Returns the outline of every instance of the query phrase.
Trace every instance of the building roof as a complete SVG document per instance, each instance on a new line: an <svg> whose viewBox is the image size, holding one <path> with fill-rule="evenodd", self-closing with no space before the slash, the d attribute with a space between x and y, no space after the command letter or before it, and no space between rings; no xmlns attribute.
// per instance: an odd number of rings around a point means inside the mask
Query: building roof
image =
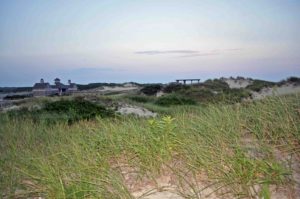
<svg viewBox="0 0 300 199"><path fill-rule="evenodd" d="M68 88L68 85L65 85L59 82L58 82L56 83L54 84L56 85L51 85L51 88Z"/></svg>
<svg viewBox="0 0 300 199"><path fill-rule="evenodd" d="M48 83L35 83L33 87L33 89L43 89L50 88L50 84Z"/></svg>

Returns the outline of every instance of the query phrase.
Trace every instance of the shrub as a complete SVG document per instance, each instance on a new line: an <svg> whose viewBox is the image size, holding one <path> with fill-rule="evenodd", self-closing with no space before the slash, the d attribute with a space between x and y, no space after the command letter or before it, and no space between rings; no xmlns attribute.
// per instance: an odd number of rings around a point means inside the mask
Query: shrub
<svg viewBox="0 0 300 199"><path fill-rule="evenodd" d="M267 81L261 80L254 80L252 84L248 85L246 88L251 90L254 91L259 92L262 88L267 87L271 87L275 85L275 84L276 83Z"/></svg>
<svg viewBox="0 0 300 199"><path fill-rule="evenodd" d="M298 84L300 84L300 78L296 77L292 77L294 76L287 78L287 82Z"/></svg>
<svg viewBox="0 0 300 199"><path fill-rule="evenodd" d="M43 109L44 111L52 113L67 113L75 119L90 119L95 117L96 116L104 117L111 116L113 112L109 110L104 107L81 99L76 99L78 100L62 100L54 102L47 103Z"/></svg>
<svg viewBox="0 0 300 199"><path fill-rule="evenodd" d="M47 102L41 110L30 111L24 108L20 110L10 112L9 115L14 118L32 118L36 122L42 121L48 123L67 122L70 124L76 121L82 120L84 119L88 120L97 117L95 116L102 117L110 117L114 115L113 111L105 108L104 106L97 105L88 101L80 99L73 100L63 100L52 102Z"/></svg>
<svg viewBox="0 0 300 199"><path fill-rule="evenodd" d="M169 95L163 96L157 99L155 103L155 104L163 106L180 105L195 105L196 103L195 101L189 98L172 94L174 95Z"/></svg>
<svg viewBox="0 0 300 199"><path fill-rule="evenodd" d="M8 95L6 96L2 99L9 100L15 100L22 99L30 97L30 95Z"/></svg>
<svg viewBox="0 0 300 199"><path fill-rule="evenodd" d="M219 79L216 79L212 80L210 79L201 84L201 86L206 87L204 88L210 89L216 91L221 91L225 90L230 89L228 84L225 82Z"/></svg>
<svg viewBox="0 0 300 199"><path fill-rule="evenodd" d="M145 87L141 89L141 92L147 95L154 95L159 91L162 89L162 85L160 84L149 84L151 85L146 85Z"/></svg>
<svg viewBox="0 0 300 199"><path fill-rule="evenodd" d="M32 91L32 87L0 87L0 92L9 93L24 92L30 92Z"/></svg>
<svg viewBox="0 0 300 199"><path fill-rule="evenodd" d="M172 84L168 84L165 88L164 86L163 90L165 93L169 93L176 92L183 89L188 89L189 87L189 86L181 84L175 83L170 83Z"/></svg>
<svg viewBox="0 0 300 199"><path fill-rule="evenodd" d="M229 90L224 93L225 97L224 97L226 102L229 103L234 103L241 102L242 100L251 96L251 93L247 90L242 88L238 89L239 88L234 88Z"/></svg>
<svg viewBox="0 0 300 199"><path fill-rule="evenodd" d="M184 96L188 96L192 99L193 99L202 103L228 103L230 104L243 101L241 100L248 97L252 94L248 90L244 89L230 89L230 88L219 91L214 90L206 88L207 87L193 87L187 90L182 90L181 89L180 94Z"/></svg>
<svg viewBox="0 0 300 199"><path fill-rule="evenodd" d="M142 103L146 103L150 101L150 98L145 96L141 96L135 95L137 96L129 96L128 99L133 100L131 101Z"/></svg>

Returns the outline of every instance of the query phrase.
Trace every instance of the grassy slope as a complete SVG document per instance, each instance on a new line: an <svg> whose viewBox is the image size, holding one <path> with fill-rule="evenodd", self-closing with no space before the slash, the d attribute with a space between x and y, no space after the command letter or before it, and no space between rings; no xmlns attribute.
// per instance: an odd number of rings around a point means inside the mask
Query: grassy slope
<svg viewBox="0 0 300 199"><path fill-rule="evenodd" d="M183 177L183 170L191 172L194 176L205 175L213 185L213 189L223 189L238 197L249 197L253 185L261 185L262 189L257 195L263 196L268 194L268 186L272 184L288 184L291 173L289 167L279 162L271 150L276 148L291 154L299 154L300 130L300 96L295 96L271 98L251 103L239 105L213 105L206 107L192 106L163 108L164 113L171 117L163 117L152 120L133 118L97 119L93 121L81 121L70 126L62 123L51 126L29 120L17 121L9 120L5 114L0 115L0 192L12 196L17 195L21 197L30 196L44 196L48 198L132 198L120 171L120 166L125 165L138 171L138 176L142 177L146 175L150 178L159 175L161 168L171 166L172 175ZM259 146L259 156L252 157L243 142L244 134L251 134ZM197 187L193 183L189 183L191 190L186 196L197 195ZM174 162L181 162L175 167ZM193 180L184 179L186 183Z"/></svg>
<svg viewBox="0 0 300 199"><path fill-rule="evenodd" d="M200 84L190 85L186 85L170 84L165 87L164 90L165 93L171 93L175 95L201 103L201 104L225 102L229 104L232 104L243 101L242 100L251 96L251 93L249 89L242 88L238 89L237 88L231 89L227 83L222 81L218 79L208 80ZM166 98L170 95L166 95L165 98Z"/></svg>

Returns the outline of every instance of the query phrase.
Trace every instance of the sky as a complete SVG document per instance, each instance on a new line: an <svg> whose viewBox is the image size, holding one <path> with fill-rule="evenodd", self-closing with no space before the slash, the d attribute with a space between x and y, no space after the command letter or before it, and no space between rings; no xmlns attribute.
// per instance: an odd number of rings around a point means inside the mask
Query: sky
<svg viewBox="0 0 300 199"><path fill-rule="evenodd" d="M74 82L83 84L94 82L171 82L178 78L198 78L203 79L236 76L242 76L277 81L281 80L289 76L300 76L300 0L294 0L118 0L20 0L0 0L0 86L31 86L42 78L48 82L53 83L54 78L58 77L65 83L69 78Z"/></svg>

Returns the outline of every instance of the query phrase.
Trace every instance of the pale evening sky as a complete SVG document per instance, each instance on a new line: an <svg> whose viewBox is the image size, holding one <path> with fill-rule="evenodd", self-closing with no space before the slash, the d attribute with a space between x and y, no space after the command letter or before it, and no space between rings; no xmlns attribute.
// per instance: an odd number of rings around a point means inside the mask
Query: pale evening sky
<svg viewBox="0 0 300 199"><path fill-rule="evenodd" d="M55 77L60 77L65 83L69 78L78 83L101 82L125 82L129 81L144 82L168 82L178 78L199 78L204 79L225 76L241 76L273 80L279 80L289 76L300 76L300 0L164 0L53 0L49 1L27 0L0 0L0 86L31 86L41 78L52 83Z"/></svg>

